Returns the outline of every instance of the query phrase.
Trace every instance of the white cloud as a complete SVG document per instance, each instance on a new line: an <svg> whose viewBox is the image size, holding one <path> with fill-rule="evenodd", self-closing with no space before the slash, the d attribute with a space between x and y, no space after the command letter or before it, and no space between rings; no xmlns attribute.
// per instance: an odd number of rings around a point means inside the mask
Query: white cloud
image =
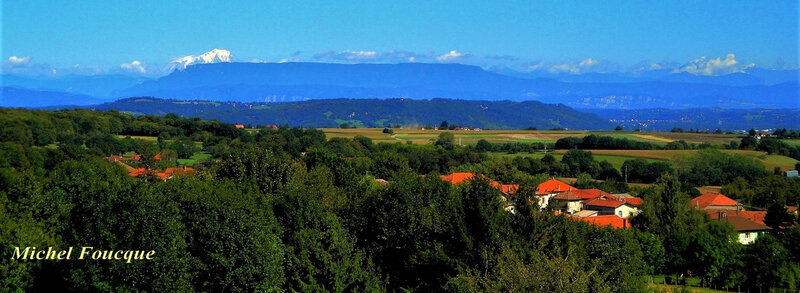
<svg viewBox="0 0 800 293"><path fill-rule="evenodd" d="M228 63L232 61L232 56L230 51L223 49L215 49L204 53L200 55L190 55L173 59L170 63L172 66L172 68L183 69L193 64L223 63Z"/></svg>
<svg viewBox="0 0 800 293"><path fill-rule="evenodd" d="M687 64L673 71L676 72L686 72L698 75L721 75L740 72L744 72L746 69L754 67L755 63L743 64L736 59L733 53L726 54L725 60L719 57L714 59L709 59L705 56L692 60Z"/></svg>
<svg viewBox="0 0 800 293"><path fill-rule="evenodd" d="M462 53L455 50L451 50L451 51L445 54L436 57L436 60L440 62L451 62L458 61L464 58L468 57L468 54Z"/></svg>
<svg viewBox="0 0 800 293"><path fill-rule="evenodd" d="M16 65L24 65L29 63L31 59L30 57L26 56L27 57L10 56L7 61L11 64Z"/></svg>
<svg viewBox="0 0 800 293"><path fill-rule="evenodd" d="M133 61L128 63L124 63L120 65L120 68L124 70L129 72L133 72L142 74L146 73L146 70L144 66L141 61L135 60Z"/></svg>
<svg viewBox="0 0 800 293"><path fill-rule="evenodd" d="M358 51L346 50L339 52L329 51L325 51L318 53L313 56L314 59L325 59L341 61L357 62L366 61L374 61L378 60L379 54L375 51L364 51L362 50Z"/></svg>

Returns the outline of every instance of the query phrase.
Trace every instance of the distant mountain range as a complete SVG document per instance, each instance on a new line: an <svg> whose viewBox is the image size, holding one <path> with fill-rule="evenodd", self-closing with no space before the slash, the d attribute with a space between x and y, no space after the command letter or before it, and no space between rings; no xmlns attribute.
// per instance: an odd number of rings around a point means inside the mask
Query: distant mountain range
<svg viewBox="0 0 800 293"><path fill-rule="evenodd" d="M32 108L36 108L52 106L81 106L99 104L107 101L90 96L58 91L32 90L10 87L0 87L0 106L5 107Z"/></svg>
<svg viewBox="0 0 800 293"><path fill-rule="evenodd" d="M709 108L713 107L733 109L765 108L774 109L799 108L798 70L768 70L752 68L746 73L737 73L719 76L705 76L659 70L648 71L636 74L628 73L553 74L542 72L521 73L503 69L485 70L479 67L459 64L426 64L422 63L388 64L273 63L226 63L195 64L156 79L151 79L121 75L71 76L60 78L32 78L3 74L2 83L4 87L47 92L39 95L33 93L26 107L40 106L45 103L86 105L82 101L56 100L36 101L39 96L51 97L54 92L84 95L103 100L141 96L148 96L160 98L247 102L286 102L316 99L335 99L348 98L383 99L397 98L420 99L440 98L495 101L504 100L521 101L536 100L545 103L558 103L577 108L626 109L666 108L673 109ZM0 106L10 106L1 101L8 99L0 99Z"/></svg>
<svg viewBox="0 0 800 293"><path fill-rule="evenodd" d="M658 108L656 109L641 109L631 110L609 109L604 110L590 109L584 109L583 111L594 113L608 120L612 123L630 130L635 129L668 131L674 128L709 130L721 129L726 131L756 129L773 129L777 128L800 129L800 109L729 109L711 108L689 109L668 109Z"/></svg>
<svg viewBox="0 0 800 293"><path fill-rule="evenodd" d="M207 119L216 119L224 122L257 125L269 124L312 127L337 127L344 123L360 127L382 127L399 124L409 126L439 125L442 121L446 120L453 124L483 128L500 129L520 129L530 127L536 127L540 129L564 128L573 129L612 129L615 125L594 114L577 111L567 106L555 104L545 104L534 101L517 102L507 101L475 101L440 99L422 100L400 99L334 99L279 103L258 103L168 100L148 98L128 98L109 103L86 107L101 110L115 110L136 114L164 115L168 113L173 113L183 116Z"/></svg>
<svg viewBox="0 0 800 293"><path fill-rule="evenodd" d="M673 69L663 69L624 73L598 73L592 72L580 74L563 73L554 73L544 70L540 70L529 72L520 72L500 67L495 67L488 70L506 75L523 78L547 78L565 82L578 83L623 83L652 82L656 81L667 82L710 84L714 85L737 86L778 85L776 84L799 82L798 70L774 70L759 68L749 68L746 73L740 72L717 76L697 75L686 72L673 72Z"/></svg>

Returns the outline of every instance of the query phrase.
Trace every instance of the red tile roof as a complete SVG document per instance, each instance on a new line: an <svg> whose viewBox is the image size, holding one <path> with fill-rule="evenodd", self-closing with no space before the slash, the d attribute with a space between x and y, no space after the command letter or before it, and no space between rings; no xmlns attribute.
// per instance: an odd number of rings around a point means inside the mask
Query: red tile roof
<svg viewBox="0 0 800 293"><path fill-rule="evenodd" d="M550 179L538 185L537 194L544 195L557 192L568 191L575 188L565 183L555 179Z"/></svg>
<svg viewBox="0 0 800 293"><path fill-rule="evenodd" d="M737 215L762 225L765 225L764 221L767 211L739 211L723 210L710 209L706 210L712 219L718 219L721 211L727 215Z"/></svg>
<svg viewBox="0 0 800 293"><path fill-rule="evenodd" d="M629 228L631 227L630 223L627 219L619 217L615 215L596 215L598 216L586 217L572 217L575 219L589 223L596 226L609 226L620 229L623 228Z"/></svg>
<svg viewBox="0 0 800 293"><path fill-rule="evenodd" d="M771 230L771 228L767 227L763 222L763 218L759 218L761 213L753 211L743 211L721 210L713 210L715 211L708 210L711 219L723 222L728 222L733 226L735 230L740 232L761 231ZM765 216L767 212L763 212Z"/></svg>
<svg viewBox="0 0 800 293"><path fill-rule="evenodd" d="M560 192L551 199L559 200L576 201L583 200L583 199L580 194L574 191L563 191L565 192Z"/></svg>
<svg viewBox="0 0 800 293"><path fill-rule="evenodd" d="M637 207L642 205L643 203L643 199L638 197L632 197L628 198L621 198L621 200L626 202L627 203Z"/></svg>
<svg viewBox="0 0 800 293"><path fill-rule="evenodd" d="M690 201L691 205L700 209L704 209L709 206L738 206L739 204L738 202L722 194L718 193L705 193L695 198Z"/></svg>
<svg viewBox="0 0 800 293"><path fill-rule="evenodd" d="M583 203L587 206L595 206L599 207L616 208L625 204L627 203L625 202L620 200L610 199L600 198L596 198L594 199L590 199Z"/></svg>
<svg viewBox="0 0 800 293"><path fill-rule="evenodd" d="M464 172L456 172L458 173L454 173L447 175L440 175L441 180L451 182L449 183L455 184L459 184L468 181L472 180L476 177L474 173Z"/></svg>
<svg viewBox="0 0 800 293"><path fill-rule="evenodd" d="M235 127L238 128L244 128L244 125L242 124L235 124Z"/></svg>
<svg viewBox="0 0 800 293"><path fill-rule="evenodd" d="M134 170L130 172L129 171L129 176L136 177L142 177L150 174L154 174L154 171L143 168L138 168Z"/></svg>
<svg viewBox="0 0 800 293"><path fill-rule="evenodd" d="M458 172L447 175L440 175L441 180L449 182L453 184L458 184L472 180L476 178L476 174L468 172ZM508 194L512 194L516 193L520 186L516 184L501 184L498 182L490 179L490 184L494 187L499 189L503 192Z"/></svg>
<svg viewBox="0 0 800 293"><path fill-rule="evenodd" d="M184 167L177 168L167 168L162 172L155 170L142 168L138 168L128 173L128 175L134 177L142 177L150 175L158 176L159 178L164 179L171 178L171 177L197 173L196 170L190 167Z"/></svg>
<svg viewBox="0 0 800 293"><path fill-rule="evenodd" d="M572 188L574 189L566 191L556 193L558 194L552 198L560 200L588 200L598 198L602 198L615 199L617 198L608 193L597 189L584 189L586 190Z"/></svg>
<svg viewBox="0 0 800 293"><path fill-rule="evenodd" d="M617 198L611 194L598 189L577 189L576 192L581 195L584 199L588 199L602 197L613 199Z"/></svg>
<svg viewBox="0 0 800 293"><path fill-rule="evenodd" d="M515 194L519 189L519 185L515 184L504 184L500 186L500 190L505 193L510 194Z"/></svg>

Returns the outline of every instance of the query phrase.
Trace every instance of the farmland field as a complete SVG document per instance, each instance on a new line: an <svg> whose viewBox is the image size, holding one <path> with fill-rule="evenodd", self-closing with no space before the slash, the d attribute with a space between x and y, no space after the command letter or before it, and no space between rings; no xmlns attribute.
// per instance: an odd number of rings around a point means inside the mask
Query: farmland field
<svg viewBox="0 0 800 293"><path fill-rule="evenodd" d="M590 150L597 157L600 155L623 156L637 157L658 160L671 160L677 155L686 155L696 153L698 150ZM779 167L784 170L792 170L798 161L789 157L777 155L768 155L764 152L759 151L741 150L720 150L723 152L731 154L738 154L752 157L762 162L767 170L772 171L774 167ZM567 152L564 150L558 150L557 153L562 153Z"/></svg>
<svg viewBox="0 0 800 293"><path fill-rule="evenodd" d="M780 140L790 145L795 146L800 146L800 139L782 139Z"/></svg>
<svg viewBox="0 0 800 293"><path fill-rule="evenodd" d="M529 130L485 130L481 131L463 130L448 131L453 133L457 139L461 139L462 144L472 145L481 139L496 143L513 142L529 143L534 142L544 142L553 143L560 138L569 137L581 137L592 134L652 143L658 145L664 145L669 142L677 140L682 140L692 143L726 144L730 142L737 142L741 140L737 135L694 133L645 132L595 131L551 131ZM399 142L411 141L416 144L426 144L436 139L439 134L446 131L411 129L393 129L394 135L383 134L381 128L362 128L352 129L322 128L328 138L337 137L344 137L351 138L357 135L362 135L370 138L377 142Z"/></svg>
<svg viewBox="0 0 800 293"><path fill-rule="evenodd" d="M481 131L460 130L456 131L446 131L453 133L457 141L464 145L473 145L482 139L496 143L518 142L523 143L541 142L552 143L561 138L568 137L581 137L591 134L616 137L662 145L674 140L682 140L692 143L708 143L720 145L740 141L739 135L722 134L656 132L585 131L549 131L527 130L485 130ZM371 138L375 143L384 142L392 143L410 141L416 144L430 144L444 131L434 130L404 129L393 129L394 135L384 134L380 128L366 128L350 129L322 128L328 138L337 137L351 138L357 135L361 135ZM676 155L694 153L698 150L591 150L597 160L607 160L618 169L626 159L641 158L651 160L671 161ZM763 152L742 150L721 150L727 153L746 155L755 158L763 163L768 171L772 171L774 167L779 167L784 170L791 170L798 161L788 157L777 155L767 155ZM544 153L522 154L491 153L490 156L518 156L523 155L541 158ZM561 158L560 154L566 150L557 150L555 155L557 160ZM790 143L800 144L800 140L784 140Z"/></svg>
<svg viewBox="0 0 800 293"><path fill-rule="evenodd" d="M177 159L177 163L180 165L193 166L198 162L206 160L208 160L212 155L208 153L204 152L199 152L197 153L196 153L188 159Z"/></svg>
<svg viewBox="0 0 800 293"><path fill-rule="evenodd" d="M638 158L633 156L617 155L611 155L595 154L593 151L593 156L596 161L607 161L612 164L615 168L620 169L623 163L628 160L632 160ZM487 154L491 157L517 157L515 156L530 157L540 159L546 154L542 152L532 153L522 153L510 154L499 152L492 152ZM558 152L554 153L550 153L555 159L560 161L563 156L563 152ZM650 162L658 161L660 160L654 159L644 159Z"/></svg>

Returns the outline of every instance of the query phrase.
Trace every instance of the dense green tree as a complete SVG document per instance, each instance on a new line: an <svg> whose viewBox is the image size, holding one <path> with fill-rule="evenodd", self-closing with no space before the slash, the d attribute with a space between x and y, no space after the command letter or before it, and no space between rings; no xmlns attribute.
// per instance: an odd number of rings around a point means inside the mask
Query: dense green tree
<svg viewBox="0 0 800 293"><path fill-rule="evenodd" d="M491 143L484 139L482 139L478 141L475 147L476 150L481 152L490 151L492 147Z"/></svg>
<svg viewBox="0 0 800 293"><path fill-rule="evenodd" d="M692 259L690 266L694 272L715 286L725 288L733 288L743 276L737 269L741 266L740 253L742 245L737 242L738 238L738 234L729 223L715 221L711 221L701 226L692 244Z"/></svg>
<svg viewBox="0 0 800 293"><path fill-rule="evenodd" d="M631 220L632 224L639 229L659 236L664 246L666 259L664 268L666 273L684 273L688 268L688 260L683 256L688 254L689 246L692 240L693 234L704 221L705 215L689 206L689 196L681 190L681 184L673 174L666 174L657 180L655 184L646 190L640 195L645 202L641 207L641 212Z"/></svg>
<svg viewBox="0 0 800 293"><path fill-rule="evenodd" d="M447 150L452 150L455 146L455 140L454 135L450 132L442 132L438 137L434 143L434 145L439 146Z"/></svg>

